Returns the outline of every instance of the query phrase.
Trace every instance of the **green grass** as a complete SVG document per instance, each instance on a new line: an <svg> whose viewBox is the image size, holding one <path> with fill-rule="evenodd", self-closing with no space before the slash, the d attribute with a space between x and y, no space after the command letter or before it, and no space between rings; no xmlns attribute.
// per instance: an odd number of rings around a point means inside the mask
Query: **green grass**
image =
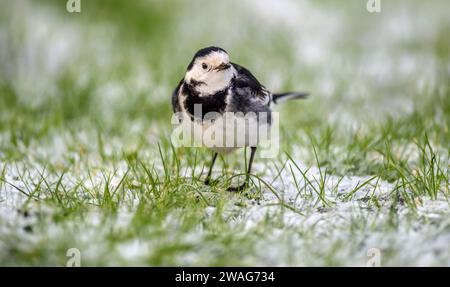
<svg viewBox="0 0 450 287"><path fill-rule="evenodd" d="M330 2L281 4L281 11L303 19L293 23L270 7L270 22L262 6L234 1L223 3L171 1L123 2L82 1L82 14L68 14L59 0L41 3L5 4L9 8L1 12L0 73L0 265L39 265L66 266L66 250L73 247L80 249L83 265L148 265L152 266L207 265L366 265L368 248L380 248L382 265L450 265L450 250L445 242L449 235L450 131L449 22L443 8L445 1L384 3L381 15L368 14L360 0L338 5ZM280 106L280 152L276 159L262 159L257 155L249 190L235 194L227 192L227 187L244 179L243 149L230 156L218 158L211 187L202 184L212 155L210 151L193 148L176 148L170 143L171 123L170 95L196 49L213 44L228 50L233 60L249 68L270 90L307 90L312 94L309 99ZM434 16L430 27L422 23L414 24L418 12L419 18ZM405 27L406 31L396 32L392 25ZM408 36L409 27L418 32ZM395 22L398 16L407 24Z"/></svg>

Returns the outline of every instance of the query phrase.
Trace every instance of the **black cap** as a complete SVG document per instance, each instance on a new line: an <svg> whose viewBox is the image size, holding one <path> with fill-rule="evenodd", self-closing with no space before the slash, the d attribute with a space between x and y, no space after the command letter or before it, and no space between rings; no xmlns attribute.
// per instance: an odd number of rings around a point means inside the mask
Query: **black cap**
<svg viewBox="0 0 450 287"><path fill-rule="evenodd" d="M187 70L190 70L192 67L196 59L200 57L203 57L210 54L210 53L215 52L221 51L227 53L225 50L219 47L213 46L208 46L210 47L203 48L197 51L194 56L192 60L189 65L188 64Z"/></svg>

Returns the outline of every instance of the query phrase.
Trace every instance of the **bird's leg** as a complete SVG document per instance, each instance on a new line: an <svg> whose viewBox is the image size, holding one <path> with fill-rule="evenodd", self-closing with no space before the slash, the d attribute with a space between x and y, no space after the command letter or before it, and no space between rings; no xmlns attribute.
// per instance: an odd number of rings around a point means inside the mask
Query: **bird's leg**
<svg viewBox="0 0 450 287"><path fill-rule="evenodd" d="M209 185L210 181L211 173L212 175L212 170L218 154L216 151L213 156L207 176L204 182L207 185Z"/></svg>
<svg viewBox="0 0 450 287"><path fill-rule="evenodd" d="M248 185L249 177L251 172L253 160L254 160L254 156L256 151L256 147L251 147L251 152L250 159L247 172L246 171L246 176L245 181L242 185L235 187L229 187L228 190L233 192L245 190L243 189Z"/></svg>

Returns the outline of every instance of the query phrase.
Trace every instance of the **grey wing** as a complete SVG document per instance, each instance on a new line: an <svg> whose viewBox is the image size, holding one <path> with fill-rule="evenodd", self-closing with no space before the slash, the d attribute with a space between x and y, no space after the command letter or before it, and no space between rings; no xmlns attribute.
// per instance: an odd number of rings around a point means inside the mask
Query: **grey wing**
<svg viewBox="0 0 450 287"><path fill-rule="evenodd" d="M233 94L229 98L229 104L226 111L233 112L241 112L247 115L250 113L256 113L259 122L264 119L270 123L272 122L270 106L271 98L271 93L262 85L259 82L248 70L243 67L233 63L236 70L237 74L233 80L231 92Z"/></svg>
<svg viewBox="0 0 450 287"><path fill-rule="evenodd" d="M175 89L172 94L172 109L174 113L180 112L182 111L179 103L178 96L180 88L183 82L183 78L179 83Z"/></svg>
<svg viewBox="0 0 450 287"><path fill-rule="evenodd" d="M179 103L179 92L184 80L182 79L179 83L175 89L172 94L172 107L173 113L177 115L179 121L181 124L182 118L183 118L181 113L182 111L181 107Z"/></svg>
<svg viewBox="0 0 450 287"><path fill-rule="evenodd" d="M246 94L247 96L255 98L255 100L259 100L263 104L269 105L271 101L271 94L256 78L249 70L237 64L233 63L232 64L238 73L234 79L233 86L236 93L242 94Z"/></svg>

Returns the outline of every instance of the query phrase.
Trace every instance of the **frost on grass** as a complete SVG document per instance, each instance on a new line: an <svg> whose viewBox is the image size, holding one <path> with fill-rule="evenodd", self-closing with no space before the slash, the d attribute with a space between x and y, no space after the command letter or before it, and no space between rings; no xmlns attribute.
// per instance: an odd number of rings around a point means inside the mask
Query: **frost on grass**
<svg viewBox="0 0 450 287"><path fill-rule="evenodd" d="M247 196L229 194L229 201L220 209L213 204L202 209L201 221L187 229L183 227L183 209L176 209L167 214L158 225L151 224L152 218L148 218L149 223L136 235L133 230L133 218L136 214L136 205L132 198L124 198L117 212L107 216L94 208L81 218L57 223L51 220L53 209L42 203L49 194L45 189L39 201L31 200L19 190L27 191L38 183L30 183L34 177L26 177L18 170L7 168L0 194L1 247L0 252L2 257L14 252L26 253L40 247L51 254L48 264L64 264L64 248L76 247L81 250L85 264L130 265L146 265L146 263L188 265L213 264L223 252L246 252L234 263L241 264L272 265L365 265L368 259L366 253L371 248L380 249L383 265L448 265L450 253L448 242L450 235L449 204L443 196L433 201L426 197L416 199L417 209L414 213L393 190L392 184L371 177L338 177L328 174L322 184L323 171L301 165L297 171L288 162L281 171L265 172L262 178L267 183L277 177L284 178L269 187L253 188L247 192ZM202 224L209 224L218 211L225 222L218 232L232 233L236 240L241 236L246 250L239 251L240 246L227 246L211 238L214 233ZM122 169L108 180L111 191L119 184L125 171ZM105 177L94 175L94 184L100 186L98 197L104 196ZM200 191L204 197L214 198L214 193L203 187ZM162 251L171 248L179 251L169 256ZM71 175L68 174L63 184L69 188ZM87 189L93 183L86 180ZM263 169L262 165L257 165L256 170Z"/></svg>

